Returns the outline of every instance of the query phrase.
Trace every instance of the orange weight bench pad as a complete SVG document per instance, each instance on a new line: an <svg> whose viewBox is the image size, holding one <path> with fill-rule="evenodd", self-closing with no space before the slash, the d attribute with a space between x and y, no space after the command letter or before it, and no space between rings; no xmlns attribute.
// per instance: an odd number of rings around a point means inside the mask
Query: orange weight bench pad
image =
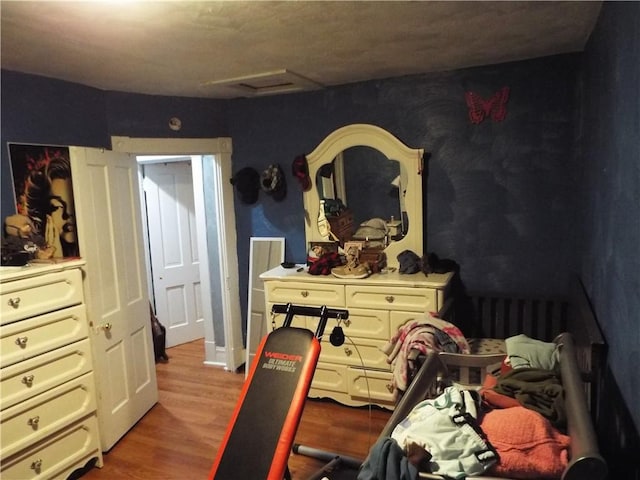
<svg viewBox="0 0 640 480"><path fill-rule="evenodd" d="M228 480L251 479L282 480L285 474L290 453L320 352L320 342L310 330L291 327L283 327L274 331L262 340L248 376L209 475L209 480Z"/></svg>

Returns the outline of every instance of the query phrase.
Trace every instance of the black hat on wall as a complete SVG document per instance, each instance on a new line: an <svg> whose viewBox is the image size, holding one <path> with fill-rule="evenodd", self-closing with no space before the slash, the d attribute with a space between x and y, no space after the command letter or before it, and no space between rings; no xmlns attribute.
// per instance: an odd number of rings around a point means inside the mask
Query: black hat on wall
<svg viewBox="0 0 640 480"><path fill-rule="evenodd" d="M257 201L260 188L260 175L256 170L250 167L245 167L238 171L230 180L231 184L235 186L242 202L246 204L253 204Z"/></svg>

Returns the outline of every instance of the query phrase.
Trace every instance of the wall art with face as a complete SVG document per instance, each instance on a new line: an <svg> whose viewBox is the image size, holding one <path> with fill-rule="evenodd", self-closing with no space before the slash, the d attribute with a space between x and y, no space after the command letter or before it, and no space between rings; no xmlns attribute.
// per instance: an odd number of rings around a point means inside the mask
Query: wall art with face
<svg viewBox="0 0 640 480"><path fill-rule="evenodd" d="M68 147L54 146L30 145L10 143L9 148L16 204L16 213L28 216L33 223L36 234L44 237L47 246L54 249L53 258L79 257L78 240L75 219L75 209L73 195L71 167Z"/></svg>

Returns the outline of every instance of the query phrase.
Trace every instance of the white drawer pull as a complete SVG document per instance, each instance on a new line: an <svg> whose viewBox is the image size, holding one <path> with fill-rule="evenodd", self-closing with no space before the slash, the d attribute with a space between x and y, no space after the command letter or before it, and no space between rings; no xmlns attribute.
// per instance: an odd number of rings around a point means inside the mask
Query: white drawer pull
<svg viewBox="0 0 640 480"><path fill-rule="evenodd" d="M22 348L25 348L27 344L28 340L28 337L26 336L22 336L24 337L20 337L16 338L15 343Z"/></svg>
<svg viewBox="0 0 640 480"><path fill-rule="evenodd" d="M35 431L38 427L39 423L39 416L35 416L29 419L28 418L27 424L31 426Z"/></svg>
<svg viewBox="0 0 640 480"><path fill-rule="evenodd" d="M8 305L15 309L16 309L19 307L20 303L20 297L16 297L14 298L9 298L8 303Z"/></svg>
<svg viewBox="0 0 640 480"><path fill-rule="evenodd" d="M345 347L344 349L345 353L347 356L351 356L353 353L353 352L349 347Z"/></svg>
<svg viewBox="0 0 640 480"><path fill-rule="evenodd" d="M36 473L40 473L40 472L42 468L42 460L40 459L36 459L38 460L33 461L30 468L36 472Z"/></svg>
<svg viewBox="0 0 640 480"><path fill-rule="evenodd" d="M393 303L395 299L393 296L389 295L390 296L386 296L385 298L388 303Z"/></svg>
<svg viewBox="0 0 640 480"><path fill-rule="evenodd" d="M301 294L303 298L304 298L308 297L309 293L308 291L302 291Z"/></svg>
<svg viewBox="0 0 640 480"><path fill-rule="evenodd" d="M30 375L25 375L22 379L22 383L26 385L27 387L31 387L33 384L34 379L34 375L32 374Z"/></svg>

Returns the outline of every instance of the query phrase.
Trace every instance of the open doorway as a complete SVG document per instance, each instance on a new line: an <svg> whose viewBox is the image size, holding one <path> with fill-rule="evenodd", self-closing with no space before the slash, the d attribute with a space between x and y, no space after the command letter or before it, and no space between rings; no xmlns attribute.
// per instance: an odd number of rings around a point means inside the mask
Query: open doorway
<svg viewBox="0 0 640 480"><path fill-rule="evenodd" d="M201 275L209 276L208 262L200 260L198 241L203 227L196 220L192 163L203 162L200 156L176 156L136 156L142 178L142 219L147 231L145 246L150 300L158 319L166 328L166 348L204 338L203 301L208 301L209 296L202 296Z"/></svg>
<svg viewBox="0 0 640 480"><path fill-rule="evenodd" d="M245 350L242 344L242 333L238 283L237 243L236 239L233 188L228 180L231 176L231 140L227 138L211 139L167 139L112 137L113 150L140 156L162 156L175 158L190 159L194 187L193 191L195 223L205 227L194 233L197 240L197 252L200 266L205 268L200 269L201 314L205 340L205 363L224 366L228 370L236 371L244 362ZM204 176L207 177L206 192L208 196L205 204Z"/></svg>

